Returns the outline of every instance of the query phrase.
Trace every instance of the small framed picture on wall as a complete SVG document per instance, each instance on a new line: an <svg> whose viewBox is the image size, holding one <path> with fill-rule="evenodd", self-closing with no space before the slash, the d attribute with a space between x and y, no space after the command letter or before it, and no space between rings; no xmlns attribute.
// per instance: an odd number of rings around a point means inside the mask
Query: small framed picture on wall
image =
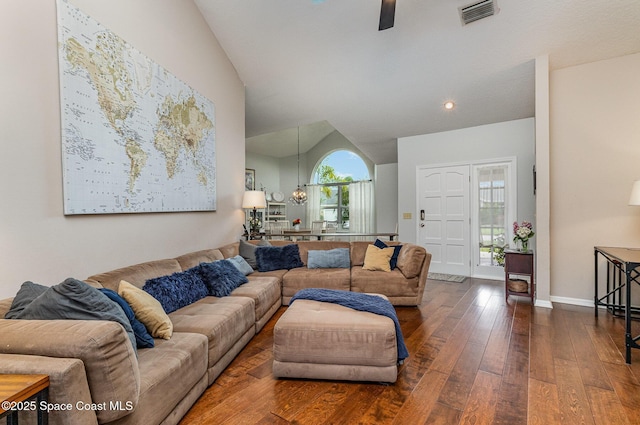
<svg viewBox="0 0 640 425"><path fill-rule="evenodd" d="M245 169L245 190L255 190L255 169Z"/></svg>

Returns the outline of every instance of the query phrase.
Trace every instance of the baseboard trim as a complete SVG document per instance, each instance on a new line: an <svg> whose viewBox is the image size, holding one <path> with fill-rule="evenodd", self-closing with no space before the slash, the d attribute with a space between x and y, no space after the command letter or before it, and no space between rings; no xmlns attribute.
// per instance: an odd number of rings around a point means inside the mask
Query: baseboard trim
<svg viewBox="0 0 640 425"><path fill-rule="evenodd" d="M539 307L553 309L553 305L551 301L541 300L536 299L535 303L533 304L537 307Z"/></svg>
<svg viewBox="0 0 640 425"><path fill-rule="evenodd" d="M582 299L554 296L550 297L551 302L555 302L580 306L588 307L592 308L594 307L594 303L593 299Z"/></svg>

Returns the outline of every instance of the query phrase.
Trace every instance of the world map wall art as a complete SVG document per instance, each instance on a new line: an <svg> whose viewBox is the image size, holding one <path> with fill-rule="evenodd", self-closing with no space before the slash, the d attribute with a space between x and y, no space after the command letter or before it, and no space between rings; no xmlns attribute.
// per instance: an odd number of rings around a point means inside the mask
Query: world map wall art
<svg viewBox="0 0 640 425"><path fill-rule="evenodd" d="M61 113L64 214L89 214L201 211L216 210L215 112L213 103L67 1L57 0Z"/></svg>

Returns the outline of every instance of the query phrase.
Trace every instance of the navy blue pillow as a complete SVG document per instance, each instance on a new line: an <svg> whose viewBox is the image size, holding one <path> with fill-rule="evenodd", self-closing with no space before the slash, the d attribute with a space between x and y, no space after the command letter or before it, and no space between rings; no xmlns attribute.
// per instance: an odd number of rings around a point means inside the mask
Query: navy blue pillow
<svg viewBox="0 0 640 425"><path fill-rule="evenodd" d="M297 244L290 244L279 247L271 246L258 246L255 253L257 265L260 272L265 272L269 271L287 269L287 270L304 266L299 253L299 248Z"/></svg>
<svg viewBox="0 0 640 425"><path fill-rule="evenodd" d="M394 248L394 252L390 260L390 266L391 270L396 269L399 253L402 247L402 245L393 245L392 247ZM374 242L375 246L381 249L388 248L389 246L382 241L378 239Z"/></svg>
<svg viewBox="0 0 640 425"><path fill-rule="evenodd" d="M135 318L135 315L129 304L119 295L115 291L105 288L99 288L99 290L109 298L120 306L124 312L124 313L131 324L136 340L137 348L150 348L154 347L154 340L145 327L139 320Z"/></svg>
<svg viewBox="0 0 640 425"><path fill-rule="evenodd" d="M158 300L167 314L168 314L208 296L207 288L197 270L189 269L189 270L147 280L142 289Z"/></svg>
<svg viewBox="0 0 640 425"><path fill-rule="evenodd" d="M201 263L197 268L208 291L208 295L219 297L227 296L235 289L239 286L248 282L247 277L230 261L226 259L207 263Z"/></svg>

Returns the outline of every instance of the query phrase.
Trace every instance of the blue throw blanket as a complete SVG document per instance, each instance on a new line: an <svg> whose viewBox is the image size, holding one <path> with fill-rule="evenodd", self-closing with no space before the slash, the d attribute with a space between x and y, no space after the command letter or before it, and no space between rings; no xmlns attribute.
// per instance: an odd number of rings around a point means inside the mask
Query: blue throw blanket
<svg viewBox="0 0 640 425"><path fill-rule="evenodd" d="M392 304L387 300L381 297L362 293L328 289L310 288L299 290L291 299L290 305L297 299L305 299L338 304L356 310L369 312L385 316L390 318L394 321L397 342L398 358L398 363L401 364L409 355L395 310Z"/></svg>

